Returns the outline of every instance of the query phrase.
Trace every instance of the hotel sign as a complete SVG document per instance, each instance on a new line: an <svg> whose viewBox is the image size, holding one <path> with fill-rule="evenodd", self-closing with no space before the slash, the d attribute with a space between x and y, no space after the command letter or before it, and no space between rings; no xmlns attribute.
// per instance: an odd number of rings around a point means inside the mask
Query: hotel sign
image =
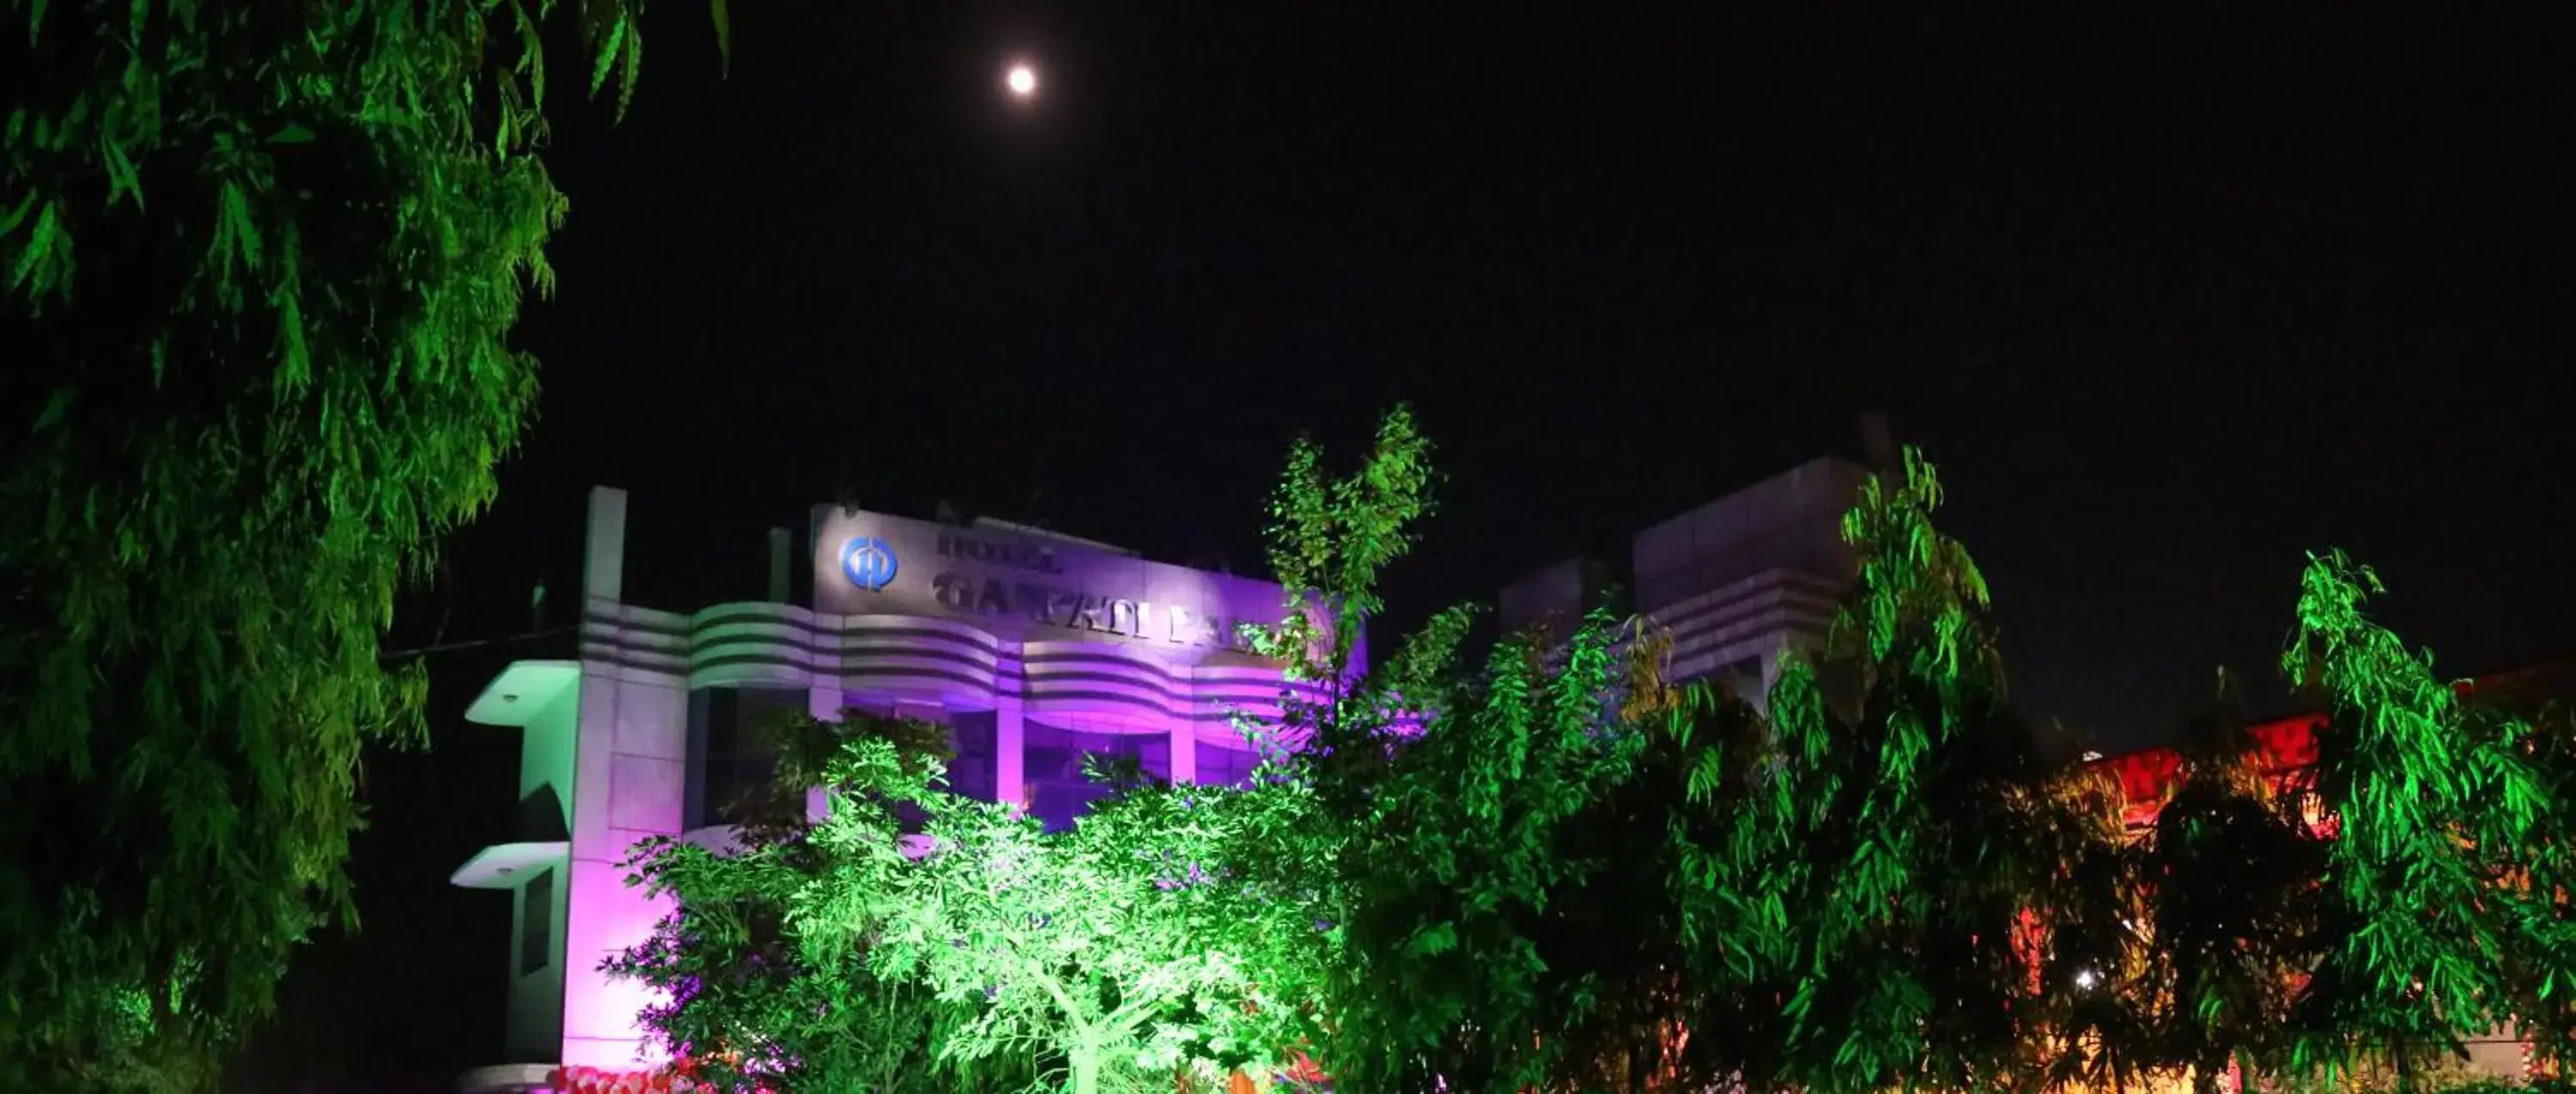
<svg viewBox="0 0 2576 1094"><path fill-rule="evenodd" d="M1087 590L1079 580L1065 581L1066 572L1052 552L1027 552L955 532L939 535L939 554L952 562L972 561L1011 572L1006 575L957 568L935 573L930 583L941 606L955 612L991 617L1023 616L1030 622L1087 632L1204 646L1248 649L1235 619L1208 611L1203 605L1157 603L1145 597Z"/></svg>
<svg viewBox="0 0 2576 1094"><path fill-rule="evenodd" d="M824 506L816 511L816 609L845 614L921 614L973 620L1029 641L1056 636L1205 649L1247 649L1242 624L1277 620L1283 600L1278 585L1094 551L994 529L958 527Z"/></svg>

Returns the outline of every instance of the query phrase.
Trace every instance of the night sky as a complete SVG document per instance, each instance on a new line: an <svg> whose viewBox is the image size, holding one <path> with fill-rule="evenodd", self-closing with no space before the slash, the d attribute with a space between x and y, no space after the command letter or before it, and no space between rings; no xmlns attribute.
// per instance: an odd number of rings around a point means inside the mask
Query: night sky
<svg viewBox="0 0 2576 1094"><path fill-rule="evenodd" d="M2225 664L2271 680L2304 550L2338 544L2377 566L2393 588L2385 616L2462 673L2576 652L2564 522L2569 505L2576 69L2535 35L2450 40L2407 25L2003 27L1932 21L1709 25L1430 6L1410 17L1374 5L1078 4L1029 13L950 1L737 5L729 78L697 4L658 4L642 89L626 122L559 90L551 165L575 204L554 251L562 287L522 325L546 365L543 414L488 517L454 541L448 581L407 608L395 645L525 631L530 587L547 582L560 624L576 609L584 492L595 483L631 490L627 599L675 611L762 594L764 533L849 490L867 508L928 517L939 502L1127 545L1159 558L1260 567L1260 507L1288 440L1304 429L1355 453L1383 407L1409 399L1442 449L1444 509L1391 588L1394 626L1818 456L1855 452L1857 414L1878 407L1944 468L1949 526L1987 566L2019 701L2119 746L2147 740ZM445 887L445 874L510 824L516 734L463 724L461 706L510 656L561 654L561 642L470 650L437 659L434 752L369 761L379 825L357 848L363 936L316 946L269 1051L440 1077L499 1055L507 900ZM1002 66L1025 54L1045 81L1030 109L1001 93ZM359 1014L346 993L392 980L418 1005Z"/></svg>

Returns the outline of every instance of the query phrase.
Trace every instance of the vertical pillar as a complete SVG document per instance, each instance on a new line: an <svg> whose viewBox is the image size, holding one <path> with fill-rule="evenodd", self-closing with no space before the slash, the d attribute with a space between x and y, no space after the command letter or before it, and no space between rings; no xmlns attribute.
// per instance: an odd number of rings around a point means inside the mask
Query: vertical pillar
<svg viewBox="0 0 2576 1094"><path fill-rule="evenodd" d="M680 835L685 815L688 692L673 681L619 676L612 665L592 661L585 666L581 703L566 928L566 970L562 1062L569 1065L632 1066L631 1061L659 1062L662 1049L647 1038L638 1015L663 999L640 983L609 977L599 963L647 940L673 903L625 884L625 862L639 840Z"/></svg>
<svg viewBox="0 0 2576 1094"><path fill-rule="evenodd" d="M1196 769L1196 739L1195 722L1183 716L1172 720L1168 733L1170 755L1168 777L1173 785L1194 784L1199 781Z"/></svg>
<svg viewBox="0 0 2576 1094"><path fill-rule="evenodd" d="M814 685L809 688L809 714L820 721L839 722L844 714L846 699L838 684ZM826 787L808 787L806 794L806 814L809 822L819 823L829 815L829 795Z"/></svg>
<svg viewBox="0 0 2576 1094"><path fill-rule="evenodd" d="M646 1047L635 1016L654 1001L638 984L608 978L598 963L645 939L657 917L657 904L623 884L621 861L636 837L676 833L684 787L678 758L685 744L686 700L648 684L628 680L616 665L584 659L573 713L568 861L564 865L559 1051L561 1063L588 1065L632 1060ZM616 621L621 600L627 497L623 490L599 485L587 497L580 617L587 622L594 608Z"/></svg>
<svg viewBox="0 0 2576 1094"><path fill-rule="evenodd" d="M767 599L773 603L788 604L791 594L791 540L789 531L782 528L771 528L768 534L769 568Z"/></svg>
<svg viewBox="0 0 2576 1094"><path fill-rule="evenodd" d="M1018 696L1002 696L996 703L994 768L995 776L994 800L1023 812L1030 804L1024 770L1025 746L1022 701Z"/></svg>
<svg viewBox="0 0 2576 1094"><path fill-rule="evenodd" d="M592 489L588 501L583 577L585 599L617 601L622 597L622 570L627 501L626 491L598 485Z"/></svg>

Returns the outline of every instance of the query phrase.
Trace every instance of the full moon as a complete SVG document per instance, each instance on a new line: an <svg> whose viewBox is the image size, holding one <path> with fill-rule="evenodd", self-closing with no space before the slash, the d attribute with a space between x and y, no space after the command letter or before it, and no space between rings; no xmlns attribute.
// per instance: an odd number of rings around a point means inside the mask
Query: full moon
<svg viewBox="0 0 2576 1094"><path fill-rule="evenodd" d="M1035 69L1026 63L1018 63L1010 66L1005 75L1005 85L1013 96L1022 99L1031 98L1038 87L1038 78Z"/></svg>

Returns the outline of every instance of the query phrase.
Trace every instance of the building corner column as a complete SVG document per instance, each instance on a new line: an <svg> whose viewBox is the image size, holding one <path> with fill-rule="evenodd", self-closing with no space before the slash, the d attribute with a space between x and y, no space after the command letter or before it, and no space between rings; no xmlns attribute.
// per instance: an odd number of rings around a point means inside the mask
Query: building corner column
<svg viewBox="0 0 2576 1094"><path fill-rule="evenodd" d="M845 714L847 699L838 684L828 685L811 685L808 690L808 711L810 716L822 722L840 722ZM814 786L806 789L806 816L809 823L819 824L830 815L830 795L827 786Z"/></svg>
<svg viewBox="0 0 2576 1094"><path fill-rule="evenodd" d="M1021 699L1015 695L997 698L995 710L994 762L995 782L992 800L1009 807L1016 813L1023 812L1030 807L1025 771L1025 734Z"/></svg>
<svg viewBox="0 0 2576 1094"><path fill-rule="evenodd" d="M585 550L583 560L583 596L585 601L598 600L616 602L622 599L623 553L626 527L627 495L623 489L595 485L588 498Z"/></svg>
<svg viewBox="0 0 2576 1094"><path fill-rule="evenodd" d="M1193 720L1183 717L1173 719L1168 731L1169 751L1169 781L1175 785L1195 784L1199 781L1196 762L1196 734Z"/></svg>

